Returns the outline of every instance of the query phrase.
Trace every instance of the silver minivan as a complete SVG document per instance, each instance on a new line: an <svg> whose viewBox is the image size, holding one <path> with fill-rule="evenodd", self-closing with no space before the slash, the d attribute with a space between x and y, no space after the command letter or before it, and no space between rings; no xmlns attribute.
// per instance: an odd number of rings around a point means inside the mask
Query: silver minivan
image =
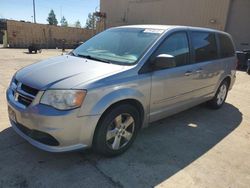
<svg viewBox="0 0 250 188"><path fill-rule="evenodd" d="M120 154L129 148L135 139L138 132L142 127L146 127L149 123L166 117L205 102L213 109L219 109L224 103L228 92L232 87L235 81L237 60L235 54L235 48L230 35L224 32L210 29L181 26L137 25L135 26L126 26L108 29L92 38L68 54L48 59L21 69L14 75L7 92L9 119L14 130L33 145L44 150L52 152L62 152L92 147L99 153L108 156L112 156Z"/></svg>

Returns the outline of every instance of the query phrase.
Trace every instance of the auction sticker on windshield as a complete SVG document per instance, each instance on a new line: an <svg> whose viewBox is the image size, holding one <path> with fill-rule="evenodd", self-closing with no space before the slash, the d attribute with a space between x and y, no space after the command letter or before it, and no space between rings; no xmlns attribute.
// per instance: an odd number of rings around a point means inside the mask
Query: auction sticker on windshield
<svg viewBox="0 0 250 188"><path fill-rule="evenodd" d="M142 32L147 33L154 33L161 34L165 31L164 30L158 29L146 29Z"/></svg>

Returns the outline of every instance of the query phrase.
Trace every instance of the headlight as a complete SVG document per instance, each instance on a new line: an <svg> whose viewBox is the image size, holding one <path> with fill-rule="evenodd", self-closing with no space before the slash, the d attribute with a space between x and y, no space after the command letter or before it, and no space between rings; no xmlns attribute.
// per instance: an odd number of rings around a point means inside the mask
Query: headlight
<svg viewBox="0 0 250 188"><path fill-rule="evenodd" d="M42 104L48 105L60 110L68 110L80 107L82 103L83 102L87 92L84 90L47 90L43 95L40 102Z"/></svg>

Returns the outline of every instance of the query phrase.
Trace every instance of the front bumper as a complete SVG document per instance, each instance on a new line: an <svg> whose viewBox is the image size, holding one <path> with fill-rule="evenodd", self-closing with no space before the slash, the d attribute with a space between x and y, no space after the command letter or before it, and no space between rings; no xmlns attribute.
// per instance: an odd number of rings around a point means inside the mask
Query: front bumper
<svg viewBox="0 0 250 188"><path fill-rule="evenodd" d="M6 94L9 108L14 112L16 121L10 121L13 128L17 133L33 145L43 150L51 152L62 152L76 150L91 147L95 128L100 117L99 115L93 116L79 116L79 109L72 110L68 111L61 111L45 105L39 104L31 104L30 106L26 107L21 106L14 98L13 93L9 88ZM41 135L46 135L53 140L58 142L58 144L50 144L50 142L41 142L40 139L35 139L34 135L38 133L41 137Z"/></svg>

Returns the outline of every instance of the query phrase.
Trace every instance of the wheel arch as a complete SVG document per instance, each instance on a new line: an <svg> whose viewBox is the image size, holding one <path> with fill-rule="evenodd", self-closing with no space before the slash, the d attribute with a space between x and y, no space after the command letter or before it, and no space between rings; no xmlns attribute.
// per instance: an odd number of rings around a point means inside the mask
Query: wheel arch
<svg viewBox="0 0 250 188"><path fill-rule="evenodd" d="M214 91L214 95L215 95L220 86L222 82L226 80L228 83L229 90L231 88L232 80L231 76L229 75L224 76L226 77L222 77L224 78L220 80L216 86Z"/></svg>
<svg viewBox="0 0 250 188"><path fill-rule="evenodd" d="M141 125L142 124L145 114L145 112L143 106L140 101L130 98L132 99L124 99L116 102L112 104L105 110L101 116L101 117L98 122L99 124L99 122L110 110L116 106L124 104L128 104L134 107L138 110L140 117L141 121Z"/></svg>

